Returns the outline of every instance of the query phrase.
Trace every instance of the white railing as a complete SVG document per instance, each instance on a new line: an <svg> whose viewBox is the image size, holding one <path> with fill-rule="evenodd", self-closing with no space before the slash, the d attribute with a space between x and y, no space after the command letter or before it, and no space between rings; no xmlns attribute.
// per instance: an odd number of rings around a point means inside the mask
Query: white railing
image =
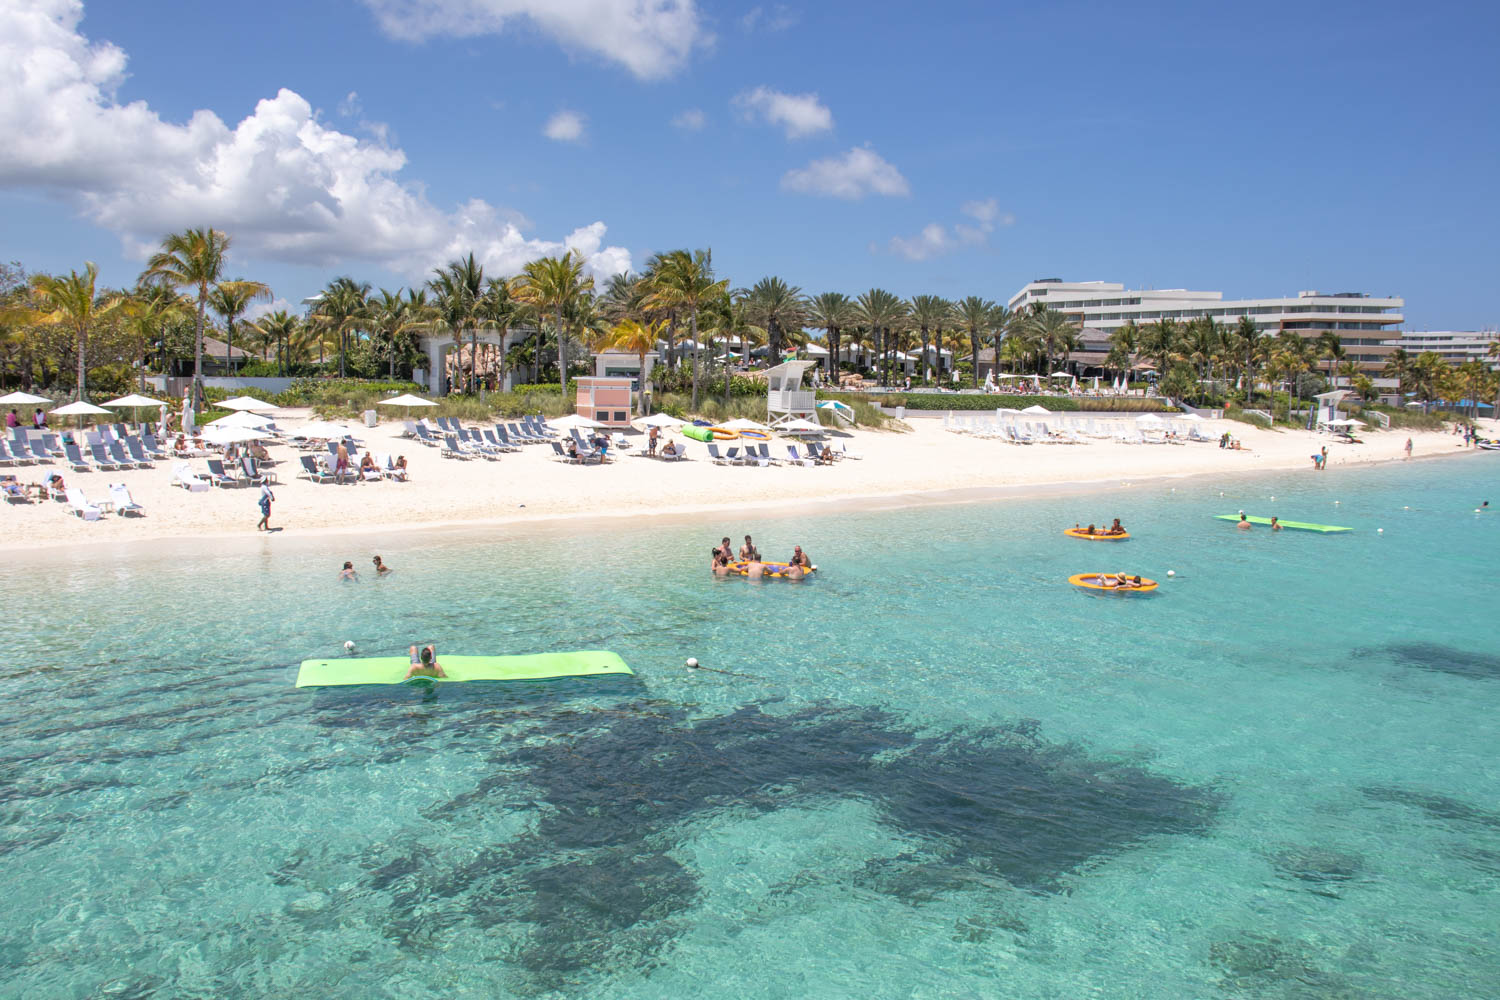
<svg viewBox="0 0 1500 1000"><path fill-rule="evenodd" d="M1247 415L1257 417L1263 419L1270 427L1274 422L1272 416L1268 412L1257 409L1246 409L1241 412Z"/></svg>

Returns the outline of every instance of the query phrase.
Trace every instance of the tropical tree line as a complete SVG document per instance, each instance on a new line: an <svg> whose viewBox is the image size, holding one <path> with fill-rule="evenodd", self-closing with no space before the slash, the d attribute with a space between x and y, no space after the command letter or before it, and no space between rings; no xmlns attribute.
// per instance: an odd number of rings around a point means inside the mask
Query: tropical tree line
<svg viewBox="0 0 1500 1000"><path fill-rule="evenodd" d="M847 351L874 358L880 383L890 385L897 359L919 349L919 381L944 374L943 358L965 358L970 383L977 388L986 351L998 370L1047 375L1079 348L1081 331L1071 319L1041 304L1017 312L984 297L899 296L877 287L852 297L835 291L809 295L775 275L741 288L716 275L710 250L676 250L653 255L639 273L617 274L597 288L580 255L571 252L532 261L514 275L488 273L471 253L435 269L420 287L385 289L341 275L327 284L304 316L279 309L248 320L252 305L272 295L266 283L229 275L230 236L207 227L167 235L131 289L100 288L94 264L65 275L27 275L16 263L0 269L0 373L26 385L59 381L67 368L81 398L91 370L116 362L145 372L155 357L192 357L193 382L201 397L205 334L222 335L227 355L237 345L285 373L302 364L333 365L343 377L352 357L386 368L392 378L421 364L420 336L443 334L457 347L460 388L472 394L520 369L535 381L548 371L562 386L587 354L610 348L645 358L661 347L664 372L686 372L693 407L711 382L728 397L732 365L762 346L771 360L812 343L808 329L823 331L828 377L836 380ZM1274 406L1274 385L1289 385L1296 397L1309 377L1340 378L1366 399L1375 388L1331 330L1311 339L1293 331L1265 332L1246 316L1231 325L1206 317L1183 322L1168 319L1114 330L1104 365L1118 373L1153 367L1166 394L1189 399L1234 394L1250 407L1260 394ZM1453 369L1433 353L1411 358L1398 348L1383 371L1420 399L1491 397L1481 363ZM479 343L491 331L506 349Z"/></svg>

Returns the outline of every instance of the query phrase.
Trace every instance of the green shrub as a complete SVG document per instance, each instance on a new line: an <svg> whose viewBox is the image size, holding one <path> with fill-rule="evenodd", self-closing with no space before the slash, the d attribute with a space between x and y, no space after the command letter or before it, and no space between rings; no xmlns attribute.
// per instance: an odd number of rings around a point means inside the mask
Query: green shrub
<svg viewBox="0 0 1500 1000"><path fill-rule="evenodd" d="M1165 412L1173 409L1162 399L1154 397L1081 397L1036 395L919 393L892 393L870 394L839 392L818 392L819 400L830 399L851 403L880 404L888 409L903 406L910 410L937 411L957 410L992 411L998 408L1023 409L1028 406L1039 404L1054 412Z"/></svg>

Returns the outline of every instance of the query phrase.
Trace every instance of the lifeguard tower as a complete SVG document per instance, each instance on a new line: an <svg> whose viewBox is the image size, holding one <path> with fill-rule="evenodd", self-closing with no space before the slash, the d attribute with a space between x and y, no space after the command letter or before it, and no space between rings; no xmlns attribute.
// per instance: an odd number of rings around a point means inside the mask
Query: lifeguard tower
<svg viewBox="0 0 1500 1000"><path fill-rule="evenodd" d="M1342 418L1337 404L1352 393L1348 389L1338 389L1315 395L1316 405L1315 423L1314 427L1318 429L1324 428L1334 421Z"/></svg>
<svg viewBox="0 0 1500 1000"><path fill-rule="evenodd" d="M632 379L628 377L580 377L575 380L577 385L576 410L578 414L610 427L629 427L632 411Z"/></svg>
<svg viewBox="0 0 1500 1000"><path fill-rule="evenodd" d="M804 419L818 424L815 391L803 388L802 379L805 371L818 365L817 361L800 360L786 362L769 369L764 373L768 384L768 423L774 427L796 419Z"/></svg>

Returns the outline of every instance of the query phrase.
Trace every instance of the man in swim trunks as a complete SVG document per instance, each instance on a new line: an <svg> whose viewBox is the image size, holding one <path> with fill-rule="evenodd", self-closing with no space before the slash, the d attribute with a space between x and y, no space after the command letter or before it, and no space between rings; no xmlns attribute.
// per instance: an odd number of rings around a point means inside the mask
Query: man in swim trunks
<svg viewBox="0 0 1500 1000"><path fill-rule="evenodd" d="M653 424L648 431L648 455L655 456L657 450L660 432L660 428Z"/></svg>
<svg viewBox="0 0 1500 1000"><path fill-rule="evenodd" d="M1253 525L1247 520L1247 516L1243 513L1241 513L1239 522L1236 524L1236 528L1240 530L1249 530L1253 529Z"/></svg>
<svg viewBox="0 0 1500 1000"><path fill-rule="evenodd" d="M739 560L749 562L756 562L760 561L760 556L758 551L754 545L751 536L747 534L744 538L744 544L739 551Z"/></svg>
<svg viewBox="0 0 1500 1000"><path fill-rule="evenodd" d="M403 680L408 680L415 676L438 677L446 677L446 674L437 659L434 644L429 644L419 651L415 644L410 647L410 666Z"/></svg>
<svg viewBox="0 0 1500 1000"><path fill-rule="evenodd" d="M728 536L722 537L721 544L715 549L716 554L721 554L728 561L734 558L734 551L731 540Z"/></svg>
<svg viewBox="0 0 1500 1000"><path fill-rule="evenodd" d="M789 566L798 566L805 571L811 568L811 563L809 558L803 551L800 546L794 546L794 553L792 557L789 561Z"/></svg>

